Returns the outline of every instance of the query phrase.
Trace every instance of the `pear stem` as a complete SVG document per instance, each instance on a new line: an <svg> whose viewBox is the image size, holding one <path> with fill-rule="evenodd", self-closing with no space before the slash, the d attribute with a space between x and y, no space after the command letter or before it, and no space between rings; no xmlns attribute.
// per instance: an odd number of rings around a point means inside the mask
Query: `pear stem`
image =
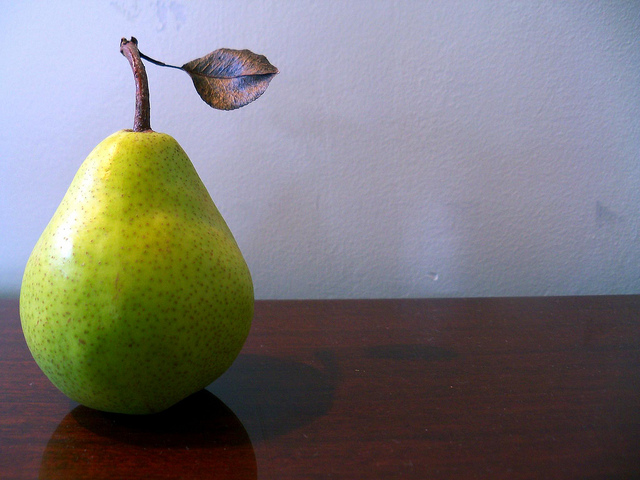
<svg viewBox="0 0 640 480"><path fill-rule="evenodd" d="M136 87L134 124L133 131L138 132L151 131L150 120L150 107L148 81L145 68L143 63L137 46L138 42L135 37L131 37L131 40L121 38L120 48L120 52L126 57L130 64L133 71Z"/></svg>
<svg viewBox="0 0 640 480"><path fill-rule="evenodd" d="M185 68L177 66L168 64L154 59L148 56L141 52L139 52L141 58L146 60L154 64L159 66L172 68L182 70Z"/></svg>

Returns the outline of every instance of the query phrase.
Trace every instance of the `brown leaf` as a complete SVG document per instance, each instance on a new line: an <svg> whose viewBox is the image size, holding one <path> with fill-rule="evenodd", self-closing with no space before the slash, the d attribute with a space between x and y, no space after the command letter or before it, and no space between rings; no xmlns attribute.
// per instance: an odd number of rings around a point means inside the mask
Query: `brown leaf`
<svg viewBox="0 0 640 480"><path fill-rule="evenodd" d="M264 93L272 78L278 73L278 69L269 63L265 56L256 54L248 50L237 50L222 48L207 55L184 64L181 68L189 74L200 97L213 108L225 110L231 110L239 108L255 100Z"/></svg>

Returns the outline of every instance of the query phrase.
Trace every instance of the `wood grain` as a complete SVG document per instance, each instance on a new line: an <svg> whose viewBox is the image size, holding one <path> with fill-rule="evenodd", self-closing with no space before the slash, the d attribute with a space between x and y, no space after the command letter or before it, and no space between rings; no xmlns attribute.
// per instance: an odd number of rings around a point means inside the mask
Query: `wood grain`
<svg viewBox="0 0 640 480"><path fill-rule="evenodd" d="M638 478L640 461L640 296L478 299L257 301L254 324L243 352L231 369L211 386L161 415L132 417L100 413L71 402L53 387L34 364L21 335L17 300L0 300L0 479L65 478L102 478L367 479L406 478L413 479Z"/></svg>

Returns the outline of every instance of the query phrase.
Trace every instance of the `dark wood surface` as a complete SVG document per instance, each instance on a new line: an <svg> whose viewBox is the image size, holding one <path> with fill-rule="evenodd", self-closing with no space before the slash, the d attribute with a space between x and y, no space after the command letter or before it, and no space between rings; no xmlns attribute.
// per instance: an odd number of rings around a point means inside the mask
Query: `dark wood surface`
<svg viewBox="0 0 640 480"><path fill-rule="evenodd" d="M258 301L253 328L243 352L231 369L214 384L161 415L134 418L97 412L71 402L52 386L33 361L21 335L17 300L0 301L0 479L46 478L77 479L233 478L238 479L531 479L638 479L640 470L640 296L594 297L345 301Z"/></svg>

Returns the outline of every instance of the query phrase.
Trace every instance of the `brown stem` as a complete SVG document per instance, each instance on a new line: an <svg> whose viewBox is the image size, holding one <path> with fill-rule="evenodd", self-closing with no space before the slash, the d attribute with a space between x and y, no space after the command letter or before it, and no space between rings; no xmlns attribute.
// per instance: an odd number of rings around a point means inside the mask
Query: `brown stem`
<svg viewBox="0 0 640 480"><path fill-rule="evenodd" d="M145 68L140 56L140 53L137 47L138 42L135 37L131 37L131 40L121 38L120 51L128 60L133 71L136 85L136 94L134 122L133 131L138 132L151 131L150 120L150 107L148 81Z"/></svg>

